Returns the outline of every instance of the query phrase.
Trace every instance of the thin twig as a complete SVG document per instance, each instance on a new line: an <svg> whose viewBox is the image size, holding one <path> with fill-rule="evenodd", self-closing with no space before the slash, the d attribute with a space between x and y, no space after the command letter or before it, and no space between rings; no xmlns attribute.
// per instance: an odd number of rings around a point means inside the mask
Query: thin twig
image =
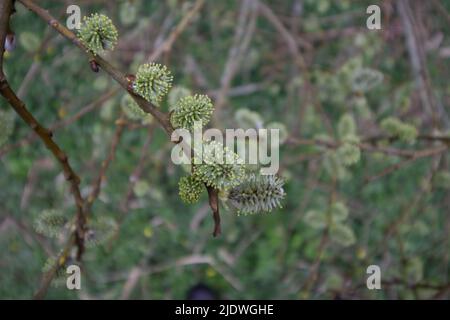
<svg viewBox="0 0 450 320"><path fill-rule="evenodd" d="M76 226L76 241L78 248L77 258L80 260L84 250L84 237L86 218L84 207L84 202L79 187L80 179L70 165L68 157L64 152L54 141L52 132L42 126L27 109L25 104L18 98L10 86L3 74L0 77L0 92L20 117L34 130L61 165L66 179L70 183L73 196L77 207Z"/></svg>
<svg viewBox="0 0 450 320"><path fill-rule="evenodd" d="M179 36L186 28L200 10L204 4L205 0L197 0L190 11L185 14L183 18L163 43L157 47L157 49L149 56L148 61L154 61L158 59L162 54L170 51L174 43Z"/></svg>
<svg viewBox="0 0 450 320"><path fill-rule="evenodd" d="M125 123L123 113L116 122L116 130L114 136L112 140L110 149L107 157L102 163L97 178L94 180L91 192L87 198L86 202L86 207L89 212L94 202L98 197L100 193L102 181L106 180L105 179L106 173L111 163L114 159L116 151L124 130L126 122Z"/></svg>

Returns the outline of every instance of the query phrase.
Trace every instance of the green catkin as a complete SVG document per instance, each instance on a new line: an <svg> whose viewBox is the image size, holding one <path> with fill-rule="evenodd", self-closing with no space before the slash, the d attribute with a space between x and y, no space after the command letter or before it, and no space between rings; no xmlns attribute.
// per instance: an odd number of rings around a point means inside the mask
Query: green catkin
<svg viewBox="0 0 450 320"><path fill-rule="evenodd" d="M168 92L172 85L173 78L170 72L167 67L160 64L152 63L140 65L136 74L136 78L133 84L133 90L138 94L148 101L156 105L158 105L162 99Z"/></svg>
<svg viewBox="0 0 450 320"><path fill-rule="evenodd" d="M239 213L248 214L252 214L260 212L269 212L276 208L281 207L281 202L285 196L285 193L283 188L284 182L282 179L274 175L260 175L250 174L243 183L232 189L230 191L228 195L228 199L232 206L236 208Z"/></svg>
<svg viewBox="0 0 450 320"><path fill-rule="evenodd" d="M202 182L196 179L195 179L191 176L185 176L187 177L182 177L179 182L179 195L183 202L190 204L196 203L199 199L205 187L204 186Z"/></svg>
<svg viewBox="0 0 450 320"><path fill-rule="evenodd" d="M34 223L34 227L37 233L44 235L48 237L58 237L62 232L64 228L68 221L61 211L53 209L46 209L41 212L37 218Z"/></svg>
<svg viewBox="0 0 450 320"><path fill-rule="evenodd" d="M341 163L346 166L350 166L359 162L361 155L360 148L354 143L346 141L342 145L337 148L336 153L337 156Z"/></svg>
<svg viewBox="0 0 450 320"><path fill-rule="evenodd" d="M338 133L341 138L344 138L348 136L352 136L356 135L356 124L354 119L352 115L348 113L347 113L342 116L341 117L338 123Z"/></svg>
<svg viewBox="0 0 450 320"><path fill-rule="evenodd" d="M346 224L341 223L337 223L333 225L332 225L330 229L330 237L333 242L335 242L344 247L347 247L354 244L356 242L356 238L354 233L352 229Z"/></svg>
<svg viewBox="0 0 450 320"><path fill-rule="evenodd" d="M66 267L68 263L67 259L62 259L58 260L58 257L60 257L62 252L61 252L57 255L48 257L44 264L42 268L42 273L47 273L51 271L52 269L56 267L55 274L53 279L51 285L56 288L61 287L66 284L67 276L66 271Z"/></svg>
<svg viewBox="0 0 450 320"><path fill-rule="evenodd" d="M331 205L331 213L334 221L338 221L338 222L346 220L348 216L349 212L347 206L342 202L336 202Z"/></svg>
<svg viewBox="0 0 450 320"><path fill-rule="evenodd" d="M215 141L208 142L205 142L202 147L202 153L198 152L198 150L194 150L194 170L193 174L194 178L202 182L208 186L220 190L227 190L240 184L245 177L245 168L243 160L234 152L223 146L223 144Z"/></svg>
<svg viewBox="0 0 450 320"><path fill-rule="evenodd" d="M106 243L109 240L113 238L116 233L118 229L118 225L116 221L112 218L104 216L100 216L88 224L89 225L88 229L86 233L86 244L88 247L92 247Z"/></svg>
<svg viewBox="0 0 450 320"><path fill-rule="evenodd" d="M408 143L413 143L417 137L418 133L416 128L412 125L403 122L396 118L392 117L388 117L381 122L380 126L384 130L389 134L395 137L398 137L399 139Z"/></svg>
<svg viewBox="0 0 450 320"><path fill-rule="evenodd" d="M368 68L362 68L356 70L353 74L351 78L352 88L354 92L367 92L371 90L383 82L383 75L380 71Z"/></svg>
<svg viewBox="0 0 450 320"><path fill-rule="evenodd" d="M113 50L117 44L118 36L118 32L111 19L103 14L95 13L88 17L84 17L82 26L79 31L79 37L81 41L86 47L90 51L96 54L100 53L105 50Z"/></svg>
<svg viewBox="0 0 450 320"><path fill-rule="evenodd" d="M179 128L183 128L188 130L192 130L195 122L202 122L202 125L206 125L209 121L213 112L214 108L210 98L205 95L197 95L183 97L176 103L175 107L171 116L171 122L174 127Z"/></svg>

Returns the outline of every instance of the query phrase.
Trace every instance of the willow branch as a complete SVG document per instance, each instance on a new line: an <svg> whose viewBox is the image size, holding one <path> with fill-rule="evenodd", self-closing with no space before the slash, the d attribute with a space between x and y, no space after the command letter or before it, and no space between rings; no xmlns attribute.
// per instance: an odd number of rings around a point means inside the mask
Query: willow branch
<svg viewBox="0 0 450 320"><path fill-rule="evenodd" d="M161 125L167 133L170 136L173 131L173 128L170 122L168 114L161 111L151 103L133 92L129 90L129 81L125 74L124 74L101 57L97 55L93 55L84 45L73 32L57 21L49 12L30 0L17 0L27 8L36 14L45 21L65 38L81 49L87 54L90 61L94 61L107 73L123 88L127 91L140 107L144 111L151 114Z"/></svg>
<svg viewBox="0 0 450 320"><path fill-rule="evenodd" d="M49 12L30 0L17 0L20 2L27 8L44 20L53 28L63 36L85 52L88 56L90 61L94 61L107 73L123 88L126 90L144 112L149 113L157 120L170 137L174 129L170 122L170 115L161 111L154 105L132 91L129 88L130 83L127 76L114 67L101 57L97 55L93 55L83 44L74 33L69 30L56 20ZM220 232L220 221L217 196L217 190L211 193L208 188L208 193L210 197L209 202L213 211L216 227L213 235L218 235Z"/></svg>
<svg viewBox="0 0 450 320"><path fill-rule="evenodd" d="M15 111L30 128L32 128L59 162L62 167L66 180L71 184L71 191L73 195L77 209L76 222L76 241L78 248L77 258L80 258L84 250L84 233L86 218L83 206L85 205L79 187L80 179L71 166L67 155L54 141L52 132L41 125L28 110L23 102L17 96L10 86L3 73L0 76L0 92Z"/></svg>
<svg viewBox="0 0 450 320"><path fill-rule="evenodd" d="M117 127L112 141L111 146L106 159L102 162L100 170L98 175L96 179L94 180L91 193L88 195L86 206L89 212L94 202L100 194L102 182L105 180L106 172L114 159L116 151L125 128L126 123L122 114L116 122Z"/></svg>
<svg viewBox="0 0 450 320"><path fill-rule="evenodd" d="M12 0L0 0L0 69L3 70L3 54L5 49L4 44L5 46L5 41L9 26L10 17L13 9ZM0 72L3 74L3 71Z"/></svg>
<svg viewBox="0 0 450 320"><path fill-rule="evenodd" d="M44 275L41 285L34 295L33 298L37 300L41 300L45 298L46 295L51 283L57 272L60 267L64 264L70 253L71 249L76 242L74 234L72 234L69 238L62 252L58 256L55 260L55 262L51 269Z"/></svg>
<svg viewBox="0 0 450 320"><path fill-rule="evenodd" d="M221 226L219 209L218 192L215 188L207 187L208 194L209 198L209 204L213 211L214 226L213 235L215 237L221 234Z"/></svg>
<svg viewBox="0 0 450 320"><path fill-rule="evenodd" d="M91 112L100 107L108 100L112 97L118 92L119 88L114 88L104 94L78 111L78 112L71 116L63 120L55 122L49 126L49 130L53 132L57 131L57 130L70 125L77 121ZM22 147L32 143L38 138L33 132L31 132L17 142L7 145L0 149L0 158L1 158L11 151L16 148ZM20 98L19 92L17 94Z"/></svg>

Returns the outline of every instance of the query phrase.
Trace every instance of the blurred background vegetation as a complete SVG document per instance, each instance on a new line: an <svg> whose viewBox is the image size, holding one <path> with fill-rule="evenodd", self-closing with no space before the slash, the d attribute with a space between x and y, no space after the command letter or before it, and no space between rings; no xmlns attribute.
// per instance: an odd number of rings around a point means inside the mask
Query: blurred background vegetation
<svg viewBox="0 0 450 320"><path fill-rule="evenodd" d="M185 205L178 197L178 181L186 169L172 164L170 157L172 145L163 130L150 118L142 122L127 115L124 131L119 133L117 120L123 117L123 91L104 72L92 73L85 55L18 2L12 24L18 40L17 49L6 56L4 69L12 86L40 122L53 129L56 142L65 150L81 180L82 195L87 196L104 160L108 159L112 143L118 136L116 154L106 174L98 201L94 202L89 245L83 259L82 291L67 291L62 271L53 282L47 297L67 299L104 299L127 298L152 299L183 299L190 287L200 282L210 285L223 299L332 299L336 298L405 299L449 298L450 210L449 133L450 1L376 1L382 10L382 30L366 29L366 8L375 1L289 0L206 1L183 28L167 51L157 52L183 18L191 13L196 1L169 0L165 1L38 1L63 22L68 4L79 4L83 16L98 11L111 17L119 31L119 43L115 51L104 56L124 73L135 73L138 65L152 59L167 65L173 74L175 87L160 107L164 110L186 90L208 94L217 105L213 125L222 129L273 125L282 128L287 137L279 153L286 194L283 208L269 214L240 216L222 207L222 236L211 237L213 223L206 193L197 205ZM43 217L59 217L54 223L71 220L76 208L58 163L2 98L0 109L0 298L30 298L39 287L43 272L64 246L64 235L42 224ZM373 264L381 266L382 290L366 289L366 268ZM352 138L345 150L336 145L350 134ZM422 153L439 148L441 152ZM413 62L419 56L419 67Z"/></svg>

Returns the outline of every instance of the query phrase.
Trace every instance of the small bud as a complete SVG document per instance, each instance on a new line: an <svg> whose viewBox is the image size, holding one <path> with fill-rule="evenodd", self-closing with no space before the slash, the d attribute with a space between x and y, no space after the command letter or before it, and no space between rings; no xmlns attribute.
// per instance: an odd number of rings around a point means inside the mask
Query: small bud
<svg viewBox="0 0 450 320"><path fill-rule="evenodd" d="M134 82L136 78L136 76L131 74L129 74L125 77L128 83L127 88L127 90L130 92L134 92Z"/></svg>
<svg viewBox="0 0 450 320"><path fill-rule="evenodd" d="M5 49L6 51L11 52L15 49L16 45L16 38L14 33L9 33L6 35L5 42Z"/></svg>
<svg viewBox="0 0 450 320"><path fill-rule="evenodd" d="M95 60L91 60L90 63L91 70L96 73L100 72L99 71L99 66Z"/></svg>
<svg viewBox="0 0 450 320"><path fill-rule="evenodd" d="M126 81L127 79L128 83L133 83L135 81L136 77L135 75L131 74L127 74L126 77Z"/></svg>

